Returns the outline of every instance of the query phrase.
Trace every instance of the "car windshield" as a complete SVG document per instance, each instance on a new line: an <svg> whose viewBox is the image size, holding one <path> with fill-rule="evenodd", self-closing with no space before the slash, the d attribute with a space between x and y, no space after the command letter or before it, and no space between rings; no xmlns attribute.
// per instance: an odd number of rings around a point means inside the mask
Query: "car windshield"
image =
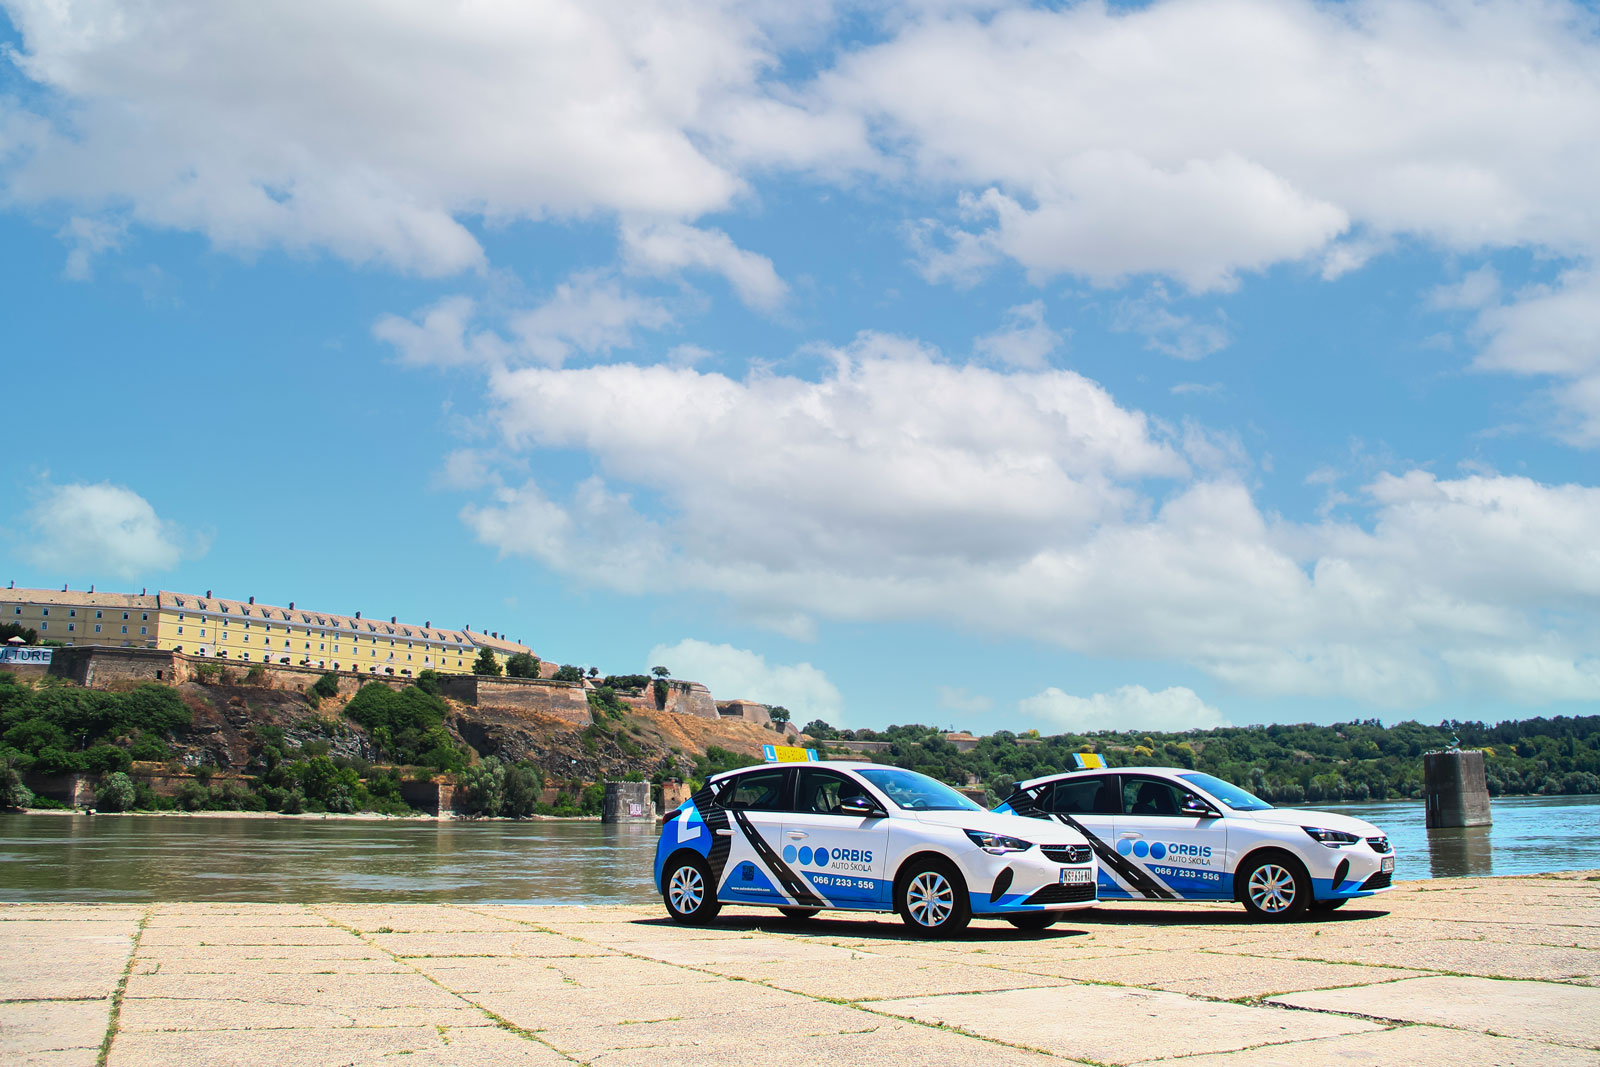
<svg viewBox="0 0 1600 1067"><path fill-rule="evenodd" d="M904 809L916 811L937 810L960 810L983 811L980 806L950 787L920 773L897 768L873 767L856 769L856 773L886 794L896 805Z"/></svg>
<svg viewBox="0 0 1600 1067"><path fill-rule="evenodd" d="M1272 806L1243 789L1208 774L1196 772L1181 774L1180 778L1196 785L1205 790L1215 798L1234 810L1243 811L1269 810Z"/></svg>

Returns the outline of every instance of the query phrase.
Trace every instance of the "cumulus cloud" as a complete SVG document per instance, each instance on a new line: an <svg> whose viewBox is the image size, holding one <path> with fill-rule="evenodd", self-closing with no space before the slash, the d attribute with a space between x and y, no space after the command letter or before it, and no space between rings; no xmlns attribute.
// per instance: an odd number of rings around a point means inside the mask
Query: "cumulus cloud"
<svg viewBox="0 0 1600 1067"><path fill-rule="evenodd" d="M841 694L825 673L808 662L793 664L769 664L763 655L726 644L715 644L689 638L670 645L656 645L647 655L648 662L667 666L675 676L705 683L717 699L750 699L769 705L780 705L789 709L798 727L817 717L839 726L844 710Z"/></svg>
<svg viewBox="0 0 1600 1067"><path fill-rule="evenodd" d="M1008 365L1030 369L1040 369L1047 365L1049 356L1060 347L1062 339L1059 333L1049 328L1044 320L1045 308L1042 301L1035 301L1013 307L1006 312L1004 323L999 330L981 337L974 342L974 349L977 354Z"/></svg>
<svg viewBox="0 0 1600 1067"><path fill-rule="evenodd" d="M1506 303L1491 302L1495 292L1484 285L1478 302L1489 304L1477 315L1476 328L1486 341L1475 362L1477 368L1551 379L1552 395L1559 413L1552 430L1570 443L1584 448L1600 445L1600 269L1584 268L1565 272L1554 284L1533 286Z"/></svg>
<svg viewBox="0 0 1600 1067"><path fill-rule="evenodd" d="M127 207L144 224L198 231L222 247L313 249L426 274L443 274L481 265L484 252L461 217L540 218L606 211L685 218L723 207L744 185L737 172L709 157L691 134L713 103L726 107L751 88L770 53L769 28L796 15L749 12L744 5L588 4L565 0L446 8L355 0L279 3L268 12L195 0L149 5L100 0L80 5L20 0L6 5L23 42L16 59L22 74L66 106L30 113L14 98L0 107L0 122L10 132L8 188L16 200Z"/></svg>
<svg viewBox="0 0 1600 1067"><path fill-rule="evenodd" d="M1173 687L1153 693L1141 685L1128 685L1112 691L1085 697L1071 695L1054 686L1019 702L1019 709L1025 717L1043 722L1060 731L1083 732L1144 729L1162 731L1182 731L1232 725L1218 709L1204 703L1194 691L1185 687Z"/></svg>
<svg viewBox="0 0 1600 1067"><path fill-rule="evenodd" d="M1171 298L1164 287L1158 284L1142 297L1123 300L1117 307L1112 320L1112 328L1118 331L1137 333L1143 337L1147 348L1180 360L1193 361L1214 353L1227 346L1230 340L1228 332L1220 323L1199 321L1189 316L1173 312L1169 306Z"/></svg>
<svg viewBox="0 0 1600 1067"><path fill-rule="evenodd" d="M1418 470L1376 476L1346 501L1357 521L1294 522L1263 512L1239 475L1237 444L1195 427L1180 435L1120 406L1098 385L1068 371L1005 371L944 363L930 350L901 339L867 335L839 352L817 380L755 372L740 380L687 367L611 365L566 370L532 367L495 374L493 425L507 454L547 448L582 450L598 472L569 492L533 481L500 489L462 514L482 542L611 588L685 589L722 595L750 618L781 620L786 632L804 633L808 619L932 619L983 632L1018 635L1093 656L1174 659L1251 694L1341 696L1384 706L1417 706L1451 694L1517 684L1520 699L1567 699L1584 675L1584 642L1600 638L1600 556L1588 531L1600 527L1600 489L1482 473L1447 480ZM1481 653L1522 657L1517 672L1487 670Z"/></svg>
<svg viewBox="0 0 1600 1067"><path fill-rule="evenodd" d="M1003 254L1040 276L1066 272L1104 283L1150 272L1173 277L1192 290L1228 289L1242 273L1289 261L1319 262L1326 278L1357 268L1397 236L1417 237L1453 250L1536 245L1564 254L1592 256L1600 245L1600 220L1588 177L1600 170L1600 141L1589 134L1600 119L1600 37L1593 9L1574 3L1321 3L1308 0L1168 0L1138 5L927 7L905 17L881 43L851 51L818 77L809 97L814 111L865 116L880 154L920 179L955 189L962 222L929 248L928 274L968 280L985 263ZM939 233L925 222L917 237Z"/></svg>
<svg viewBox="0 0 1600 1067"><path fill-rule="evenodd" d="M789 288L777 274L769 258L741 249L723 231L698 229L678 222L660 222L649 225L625 225L621 231L625 263L633 270L649 274L674 273L690 267L713 271L724 276L746 305L771 312L783 304Z"/></svg>
<svg viewBox="0 0 1600 1067"><path fill-rule="evenodd" d="M108 483L46 486L32 508L23 517L23 557L41 568L67 573L110 573L126 579L174 568L183 558L203 555L206 547L202 540L189 535L177 524L160 518L148 501L130 489Z"/></svg>

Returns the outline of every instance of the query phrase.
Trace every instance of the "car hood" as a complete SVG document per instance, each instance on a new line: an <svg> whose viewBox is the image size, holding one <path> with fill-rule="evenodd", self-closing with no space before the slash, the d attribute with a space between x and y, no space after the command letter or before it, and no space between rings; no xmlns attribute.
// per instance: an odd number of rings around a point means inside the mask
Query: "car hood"
<svg viewBox="0 0 1600 1067"><path fill-rule="evenodd" d="M1233 811L1230 817L1269 823L1328 829L1354 834L1363 838L1384 835L1384 831L1373 824L1347 815L1307 809L1285 808L1274 808L1265 810L1248 812Z"/></svg>
<svg viewBox="0 0 1600 1067"><path fill-rule="evenodd" d="M1086 839L1073 829L1060 823L1015 815L985 811L922 811L905 813L921 823L946 826L966 830L970 829L1014 837L1038 844L1087 844Z"/></svg>

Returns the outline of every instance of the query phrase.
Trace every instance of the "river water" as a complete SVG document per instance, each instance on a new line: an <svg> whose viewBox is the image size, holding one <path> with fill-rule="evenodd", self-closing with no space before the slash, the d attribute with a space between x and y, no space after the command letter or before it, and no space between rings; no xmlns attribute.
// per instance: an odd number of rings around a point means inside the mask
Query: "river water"
<svg viewBox="0 0 1600 1067"><path fill-rule="evenodd" d="M486 903L591 904L646 903L656 899L650 880L657 829L651 824L605 825L593 821L457 822L154 816L15 815L0 815L0 901L117 901L238 900L292 902L339 901L444 901ZM1426 831L1421 801L1337 806L1336 810L1372 821L1390 834L1398 855L1397 879L1600 868L1600 796L1497 799L1493 827Z"/></svg>

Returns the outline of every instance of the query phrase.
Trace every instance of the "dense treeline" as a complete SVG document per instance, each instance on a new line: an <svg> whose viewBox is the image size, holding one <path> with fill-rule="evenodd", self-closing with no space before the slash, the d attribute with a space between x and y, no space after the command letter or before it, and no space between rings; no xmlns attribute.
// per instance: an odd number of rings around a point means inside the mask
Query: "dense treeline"
<svg viewBox="0 0 1600 1067"><path fill-rule="evenodd" d="M1434 726L1408 721L1385 727L1377 719L1323 726L1310 724L1232 727L1174 733L1140 731L1069 734L1047 737L1003 731L981 739L972 751L962 752L944 738L943 731L919 725L892 726L885 730L839 731L815 720L804 731L825 742L830 739L890 741L893 748L872 758L912 769L958 784L974 779L999 797L1016 781L1073 768L1075 751L1098 751L1111 766L1150 765L1192 767L1237 783L1273 803L1360 801L1421 796L1423 785L1422 754L1447 747L1457 737L1463 747L1484 749L1489 790L1494 795L1600 793L1600 716L1562 717L1507 721L1496 725L1450 721Z"/></svg>

